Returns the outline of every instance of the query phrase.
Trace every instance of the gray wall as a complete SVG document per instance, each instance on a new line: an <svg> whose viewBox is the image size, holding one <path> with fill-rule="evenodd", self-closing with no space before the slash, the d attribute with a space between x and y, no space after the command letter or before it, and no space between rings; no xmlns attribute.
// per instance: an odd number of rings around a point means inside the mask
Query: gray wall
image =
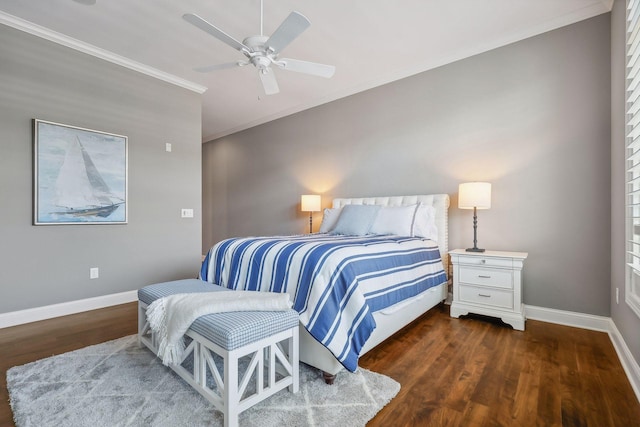
<svg viewBox="0 0 640 427"><path fill-rule="evenodd" d="M616 1L611 14L612 30L611 42L612 50L611 70L612 75L611 130L611 166L612 176L611 199L611 267L611 317L619 330L636 361L640 362L640 319L629 307L625 302L625 262L626 258L625 227L625 174L624 170L625 160L625 16L625 2ZM616 289L619 289L619 302L616 303L615 295Z"/></svg>
<svg viewBox="0 0 640 427"><path fill-rule="evenodd" d="M322 193L324 206L329 206L333 197L444 193L452 195L450 215L450 249L472 245L472 211L456 209L458 183L483 179L493 184L492 209L479 212L479 246L492 249L529 252L524 272L526 304L605 316L610 315L610 193L611 189L610 142L610 14L606 14L343 99L207 143L203 150L203 252L222 237L306 232L307 215L298 211L300 194ZM316 215L316 230L322 216Z"/></svg>
<svg viewBox="0 0 640 427"><path fill-rule="evenodd" d="M4 26L0 26L0 313L128 291L158 281L195 276L198 269L201 244L201 100L197 94ZM32 122L35 118L129 136L129 225L98 225L32 226ZM181 207L194 208L197 217L192 220L180 220ZM89 280L89 267L100 267L100 279ZM173 142L173 153L165 153L165 142Z"/></svg>

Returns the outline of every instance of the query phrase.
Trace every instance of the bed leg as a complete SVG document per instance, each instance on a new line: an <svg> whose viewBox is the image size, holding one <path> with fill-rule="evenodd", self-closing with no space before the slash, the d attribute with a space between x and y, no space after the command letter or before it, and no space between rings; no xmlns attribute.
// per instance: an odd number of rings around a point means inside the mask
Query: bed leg
<svg viewBox="0 0 640 427"><path fill-rule="evenodd" d="M334 379L335 381L336 375L334 374L330 374L324 371L321 373L323 374L323 378L326 384L330 385L334 384Z"/></svg>

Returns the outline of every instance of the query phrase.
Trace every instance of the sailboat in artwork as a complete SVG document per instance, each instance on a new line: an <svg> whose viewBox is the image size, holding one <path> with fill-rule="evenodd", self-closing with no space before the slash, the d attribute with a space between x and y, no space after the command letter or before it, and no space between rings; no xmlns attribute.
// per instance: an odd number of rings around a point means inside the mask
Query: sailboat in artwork
<svg viewBox="0 0 640 427"><path fill-rule="evenodd" d="M76 135L76 140L69 143L56 183L54 204L62 210L52 213L82 217L95 216L106 218L112 214L124 200L114 195L93 162L89 154L85 149Z"/></svg>

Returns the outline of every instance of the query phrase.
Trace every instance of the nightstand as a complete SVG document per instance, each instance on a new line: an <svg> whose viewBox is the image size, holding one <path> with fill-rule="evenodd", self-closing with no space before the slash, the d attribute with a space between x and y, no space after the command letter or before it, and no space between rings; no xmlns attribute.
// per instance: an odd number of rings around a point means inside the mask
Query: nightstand
<svg viewBox="0 0 640 427"><path fill-rule="evenodd" d="M520 252L487 251L480 253L468 252L463 249L457 249L449 252L453 268L453 299L450 309L450 316L457 317L470 313L480 314L500 318L506 323L512 325L514 329L524 330L525 322L524 307L522 303L522 270L524 261L529 254Z"/></svg>

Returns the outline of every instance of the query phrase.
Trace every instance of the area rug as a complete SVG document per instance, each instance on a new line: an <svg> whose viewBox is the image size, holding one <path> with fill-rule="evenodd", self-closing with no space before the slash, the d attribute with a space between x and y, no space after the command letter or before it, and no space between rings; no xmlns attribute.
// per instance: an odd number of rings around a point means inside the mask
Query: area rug
<svg viewBox="0 0 640 427"><path fill-rule="evenodd" d="M138 347L136 335L127 337L12 368L7 372L7 384L16 427L79 426L223 426L223 417L212 405L171 370L164 366L148 349ZM240 426L323 426L363 426L398 393L400 386L394 379L360 368L356 373L340 372L332 386L326 385L317 369L300 364L300 392L294 395L286 389L242 413L239 420Z"/></svg>

